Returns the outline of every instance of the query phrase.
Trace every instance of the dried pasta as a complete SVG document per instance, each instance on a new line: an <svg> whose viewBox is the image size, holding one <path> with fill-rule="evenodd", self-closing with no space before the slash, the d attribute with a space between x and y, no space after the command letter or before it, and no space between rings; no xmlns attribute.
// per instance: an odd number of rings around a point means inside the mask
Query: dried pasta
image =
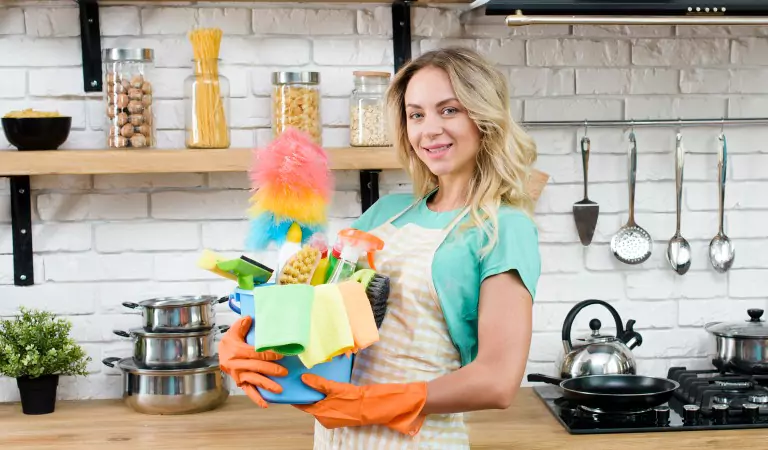
<svg viewBox="0 0 768 450"><path fill-rule="evenodd" d="M193 50L193 55L195 67L195 84L192 101L192 120L187 126L191 128L187 131L187 148L228 148L230 144L224 104L221 94L221 87L219 77L218 59L223 32L217 28L202 28L191 31L189 37Z"/></svg>

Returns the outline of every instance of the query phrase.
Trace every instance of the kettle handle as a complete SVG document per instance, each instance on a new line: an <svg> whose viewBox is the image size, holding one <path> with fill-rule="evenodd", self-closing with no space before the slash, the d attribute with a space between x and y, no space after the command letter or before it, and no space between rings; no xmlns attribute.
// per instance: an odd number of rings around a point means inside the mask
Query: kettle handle
<svg viewBox="0 0 768 450"><path fill-rule="evenodd" d="M624 331L621 318L616 310L611 305L604 301L593 299L589 299L578 303L570 310L565 319L562 331L562 340L565 347L566 351L571 351L572 347L571 334L571 329L574 321L579 312L584 308L591 305L598 304L604 306L612 315L616 324L616 334L617 338L623 337Z"/></svg>

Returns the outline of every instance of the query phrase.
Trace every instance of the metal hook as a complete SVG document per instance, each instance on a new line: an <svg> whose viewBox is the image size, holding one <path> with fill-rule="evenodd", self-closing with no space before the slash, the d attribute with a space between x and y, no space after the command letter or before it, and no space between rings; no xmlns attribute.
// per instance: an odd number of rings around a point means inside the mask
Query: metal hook
<svg viewBox="0 0 768 450"><path fill-rule="evenodd" d="M724 134L724 115L721 119L721 134Z"/></svg>
<svg viewBox="0 0 768 450"><path fill-rule="evenodd" d="M588 121L586 118L584 121L584 125L585 129L584 134L585 137L588 136Z"/></svg>

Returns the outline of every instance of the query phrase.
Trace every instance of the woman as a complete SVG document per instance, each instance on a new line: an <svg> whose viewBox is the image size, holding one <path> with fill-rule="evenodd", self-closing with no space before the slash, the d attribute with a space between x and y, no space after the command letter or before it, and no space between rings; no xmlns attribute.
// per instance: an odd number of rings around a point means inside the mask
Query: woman
<svg viewBox="0 0 768 450"><path fill-rule="evenodd" d="M415 195L396 194L382 197L352 225L382 238L386 247L375 256L378 270L392 278L387 315L380 330L380 341L356 355L351 384L336 383L308 374L302 381L327 395L325 399L313 405L296 407L316 417L315 449L437 448L441 449L468 448L468 435L461 412L509 407L521 383L528 355L531 335L532 304L540 271L537 229L531 217L534 202L523 189L536 154L534 142L510 119L508 89L504 75L477 53L460 47L427 52L399 70L386 96L395 138L394 146L412 178ZM222 366L257 404L267 407L253 386L280 392L280 387L261 375L281 376L285 369L267 360L278 358L273 353L258 354L242 342L251 320L247 317L233 326L221 344Z"/></svg>

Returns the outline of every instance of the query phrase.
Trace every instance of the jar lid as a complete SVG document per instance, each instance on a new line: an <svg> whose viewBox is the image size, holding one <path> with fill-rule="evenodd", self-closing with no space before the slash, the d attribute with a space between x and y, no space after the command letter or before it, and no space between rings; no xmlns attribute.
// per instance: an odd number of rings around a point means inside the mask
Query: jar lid
<svg viewBox="0 0 768 450"><path fill-rule="evenodd" d="M148 62L153 60L154 56L153 49L147 48L105 48L102 53L102 61L105 62L130 61L141 61Z"/></svg>
<svg viewBox="0 0 768 450"><path fill-rule="evenodd" d="M383 71L354 71L353 74L356 77L371 77L390 78L391 74L389 72Z"/></svg>
<svg viewBox="0 0 768 450"><path fill-rule="evenodd" d="M281 71L272 73L272 84L319 84L319 72L293 72Z"/></svg>
<svg viewBox="0 0 768 450"><path fill-rule="evenodd" d="M705 330L717 336L740 338L763 338L768 337L768 326L766 322L760 319L764 312L762 309L749 309L747 312L750 318L746 320L731 322L713 322L705 325Z"/></svg>

